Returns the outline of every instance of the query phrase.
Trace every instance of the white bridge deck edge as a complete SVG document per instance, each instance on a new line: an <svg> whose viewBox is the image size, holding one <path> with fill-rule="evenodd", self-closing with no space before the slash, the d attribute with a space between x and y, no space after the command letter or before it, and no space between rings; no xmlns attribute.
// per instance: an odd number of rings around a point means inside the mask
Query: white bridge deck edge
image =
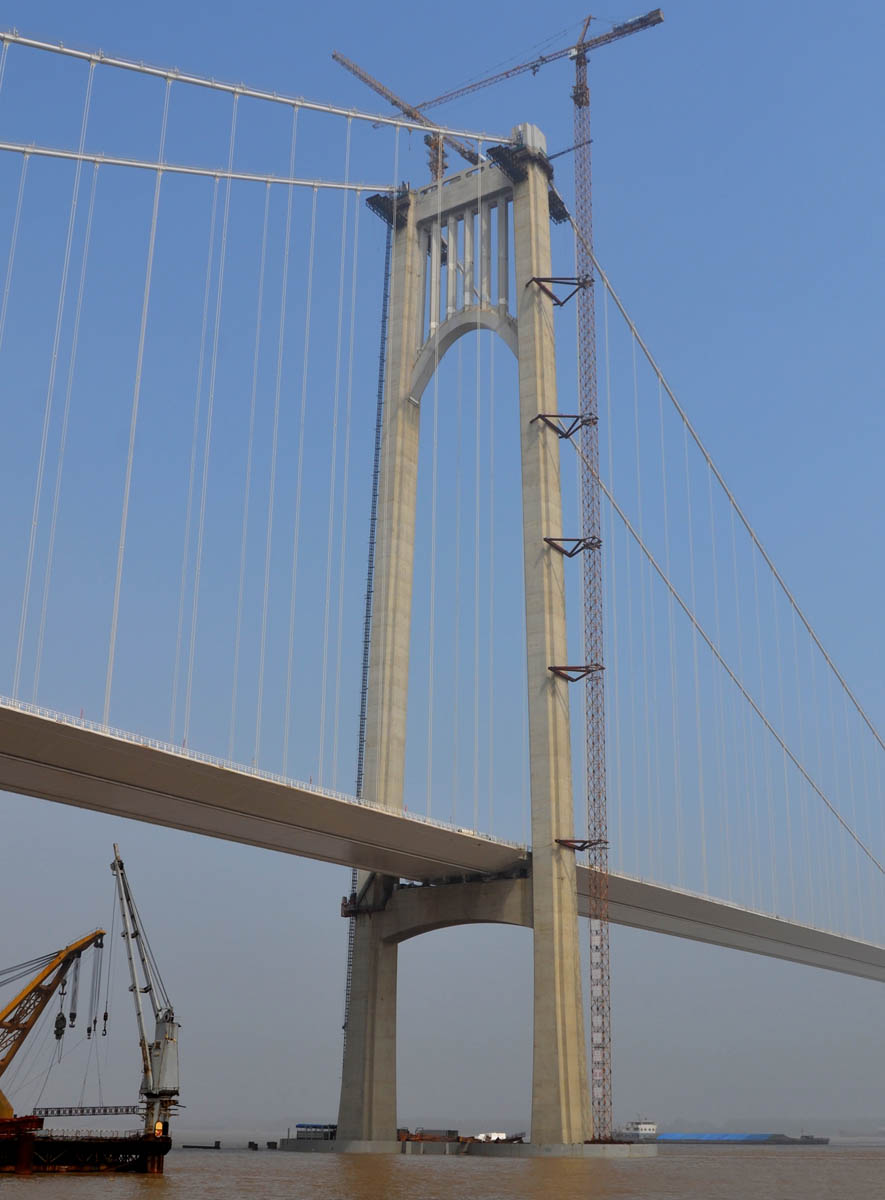
<svg viewBox="0 0 885 1200"><path fill-rule="evenodd" d="M501 874L528 864L526 848L410 814L400 814L348 797L142 739L20 703L0 700L0 790L325 861L384 873L415 881L462 874ZM613 923L686 938L885 982L885 948L681 890L611 873L609 879L609 917ZM589 916L589 869L578 867L578 912Z"/></svg>

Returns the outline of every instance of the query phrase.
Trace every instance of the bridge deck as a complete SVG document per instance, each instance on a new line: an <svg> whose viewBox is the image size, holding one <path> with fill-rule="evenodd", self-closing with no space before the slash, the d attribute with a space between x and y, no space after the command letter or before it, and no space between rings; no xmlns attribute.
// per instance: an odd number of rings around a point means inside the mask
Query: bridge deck
<svg viewBox="0 0 885 1200"><path fill-rule="evenodd" d="M501 873L517 868L528 860L524 847L369 805L313 787L288 782L122 734L111 733L9 703L0 703L0 789L133 819L414 880L432 879L454 874ZM694 894L612 873L610 877L610 919L615 923L711 943L885 982L885 948ZM581 866L578 879L579 912L589 914L589 873Z"/></svg>

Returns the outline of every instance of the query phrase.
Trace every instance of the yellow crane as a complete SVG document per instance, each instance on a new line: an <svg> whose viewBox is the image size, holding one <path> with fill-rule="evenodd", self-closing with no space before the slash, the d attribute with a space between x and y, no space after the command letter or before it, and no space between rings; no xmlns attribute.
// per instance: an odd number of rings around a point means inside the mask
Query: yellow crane
<svg viewBox="0 0 885 1200"><path fill-rule="evenodd" d="M52 997L64 981L70 969L79 959L82 953L93 945L102 947L105 930L98 929L52 954L24 965L25 968L38 967L36 975L0 1013L0 1079L10 1065ZM0 1089L0 1120L13 1117L12 1106ZM61 1013L61 1022L57 1021L56 1036L61 1037L67 1022Z"/></svg>

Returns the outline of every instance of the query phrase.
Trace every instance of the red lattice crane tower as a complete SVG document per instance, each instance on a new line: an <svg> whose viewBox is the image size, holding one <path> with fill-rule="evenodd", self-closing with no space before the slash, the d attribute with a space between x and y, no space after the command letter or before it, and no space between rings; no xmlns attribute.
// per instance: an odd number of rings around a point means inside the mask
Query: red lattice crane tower
<svg viewBox="0 0 885 1200"><path fill-rule="evenodd" d="M608 911L608 833L605 743L603 593L600 497L598 480L599 445L595 313L593 278L590 112L586 49L581 48L587 20L575 55L576 77L573 90L575 163L576 274L578 280L591 282L578 291L578 381L582 470L581 477L582 532L589 548L583 559L583 626L585 661L595 668L585 676L585 759L590 878L590 993L589 997L590 1045L590 1085L594 1140L609 1140L612 1134L610 957Z"/></svg>

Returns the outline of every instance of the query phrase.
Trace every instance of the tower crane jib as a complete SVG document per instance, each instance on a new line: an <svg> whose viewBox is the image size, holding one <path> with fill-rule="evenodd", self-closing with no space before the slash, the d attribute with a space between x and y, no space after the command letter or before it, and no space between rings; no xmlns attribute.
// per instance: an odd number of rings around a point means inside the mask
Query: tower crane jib
<svg viewBox="0 0 885 1200"><path fill-rule="evenodd" d="M646 14L616 26L606 32L588 40L584 41L591 18L586 18L581 34L577 42L546 55L540 56L451 90L419 105L417 110L423 110L447 103L484 88L528 72L535 74L544 65L566 58L573 58L662 23L664 18L662 10L658 8Z"/></svg>

